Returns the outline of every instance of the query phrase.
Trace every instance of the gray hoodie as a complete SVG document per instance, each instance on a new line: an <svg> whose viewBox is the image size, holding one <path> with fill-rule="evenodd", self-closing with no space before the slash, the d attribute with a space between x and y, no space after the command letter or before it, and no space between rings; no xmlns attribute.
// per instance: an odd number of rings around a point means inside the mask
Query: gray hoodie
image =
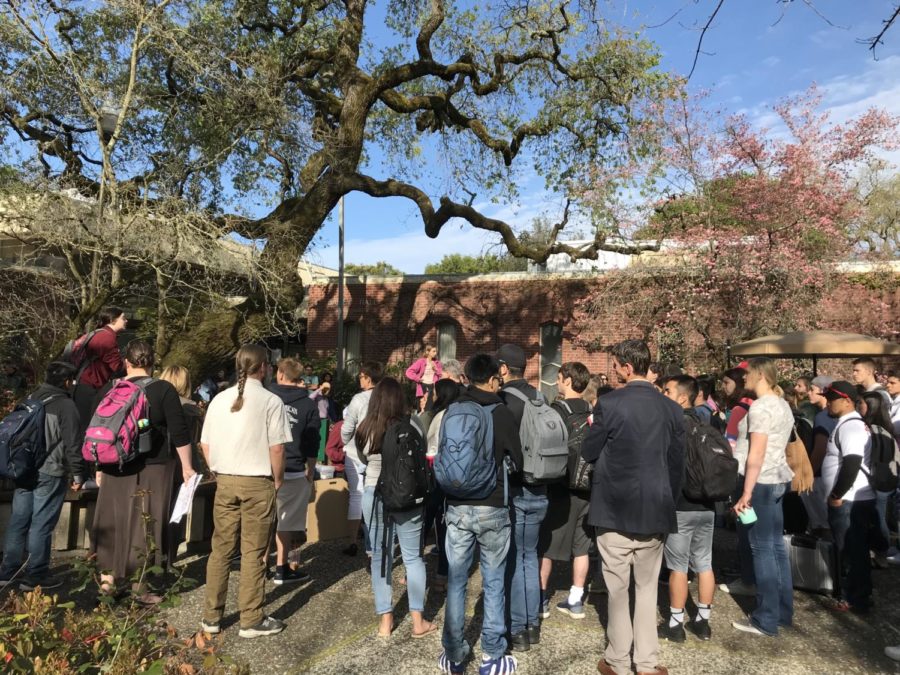
<svg viewBox="0 0 900 675"><path fill-rule="evenodd" d="M344 411L344 422L341 429L341 437L347 456L351 458L358 464L365 464L365 463L356 445L354 436L359 423L365 418L372 393L372 389L360 392L354 396Z"/></svg>
<svg viewBox="0 0 900 675"><path fill-rule="evenodd" d="M64 477L70 472L73 476L74 482L79 483L83 482L86 471L86 465L81 453L81 444L82 438L79 433L80 425L77 409L68 392L63 389L44 383L30 397L34 399L43 400L53 397L45 406L45 437L48 448L48 456L38 471L51 476Z"/></svg>

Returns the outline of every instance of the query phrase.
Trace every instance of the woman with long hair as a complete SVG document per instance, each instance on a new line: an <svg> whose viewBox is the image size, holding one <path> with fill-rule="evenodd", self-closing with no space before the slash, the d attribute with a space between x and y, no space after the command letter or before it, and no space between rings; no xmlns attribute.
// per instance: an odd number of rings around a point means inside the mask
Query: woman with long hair
<svg viewBox="0 0 900 675"><path fill-rule="evenodd" d="M884 397L880 391L870 391L862 394L858 411L872 432L872 448L888 447L895 448L896 444L892 431L893 427L889 408ZM880 538L876 537L876 547L875 552L880 555L889 555L897 551L889 551L890 541L890 532L887 522L887 509L890 498L896 491L887 491L875 490L876 498L876 508L878 513Z"/></svg>
<svg viewBox="0 0 900 675"><path fill-rule="evenodd" d="M436 485L426 510L424 539L428 537L432 524L435 528L438 557L438 562L435 580L432 586L437 590L446 590L448 570L448 562L445 543L446 529L444 518L445 495L440 487ZM451 379L440 379L435 386L435 400L431 411L433 415L427 429L427 458L432 465L438 453L439 445L441 424L446 411L449 407L459 396L464 387Z"/></svg>
<svg viewBox="0 0 900 675"><path fill-rule="evenodd" d="M426 586L426 574L421 552L421 543L423 528L423 510L417 507L408 511L392 512L388 519L381 500L376 497L376 486L382 471L391 472L391 466L382 466L382 448L386 436L394 425L409 419L401 385L395 378L385 377L375 386L370 399L366 416L355 431L355 445L367 462L363 500L363 516L367 525L373 552L371 577L376 613L380 616L379 637L389 637L393 629L392 576L392 557L394 533L399 541L407 578L407 592L413 624L412 637L419 638L435 631L437 627L423 618ZM424 440L419 436L419 440L424 446Z"/></svg>
<svg viewBox="0 0 900 675"><path fill-rule="evenodd" d="M172 384L151 377L155 362L155 354L149 341L137 339L130 342L125 351L126 380L141 386L149 403L150 450L125 464L99 465L96 479L100 486L92 530L91 543L101 575L101 593L115 594L116 585L132 577L145 563L149 566L160 565L165 549L164 533L169 517L176 470L181 472L182 480L186 482L195 474L192 463L190 434L179 396ZM145 584L134 582L132 588L137 600L145 604L157 604L162 598L148 590ZM110 382L98 397L98 404L112 386ZM148 547L148 538L152 543L152 549Z"/></svg>
<svg viewBox="0 0 900 675"><path fill-rule="evenodd" d="M752 389L746 386L747 369L739 366L728 370L722 375L723 391L725 396L726 414L726 429L725 436L734 449L738 439L742 433L746 436L746 424L745 419L751 405L756 396Z"/></svg>
<svg viewBox="0 0 900 675"><path fill-rule="evenodd" d="M174 387L179 396L189 433L192 452L192 465L202 473L206 473L207 469L199 447L203 418L203 411L197 403L191 399L192 386L191 375L187 368L177 365L165 367L160 375L160 380L168 382ZM177 549L183 539L186 525L186 518L179 523L167 523L165 548L167 565L171 566L177 556ZM179 469L174 472L173 500L172 507L179 489L182 484L182 473Z"/></svg>
<svg viewBox="0 0 900 675"><path fill-rule="evenodd" d="M733 510L740 516L738 527L747 531L756 585L757 607L746 619L733 622L733 627L744 632L760 635L775 636L780 628L793 625L793 591L790 563L784 543L783 500L794 475L787 462L785 451L794 426L793 414L777 383L777 371L773 360L763 357L751 359L747 367L746 386L757 395L747 414L748 440L740 439L737 445L735 455L739 463L739 472L743 477L743 491Z"/></svg>

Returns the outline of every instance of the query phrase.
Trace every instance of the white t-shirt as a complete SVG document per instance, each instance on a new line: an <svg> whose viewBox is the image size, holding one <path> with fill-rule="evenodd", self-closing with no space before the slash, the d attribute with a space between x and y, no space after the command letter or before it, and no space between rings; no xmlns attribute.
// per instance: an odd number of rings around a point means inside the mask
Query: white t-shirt
<svg viewBox="0 0 900 675"><path fill-rule="evenodd" d="M757 482L763 484L780 484L790 481L794 476L786 460L785 450L793 428L794 420L790 407L784 399L779 396L772 394L760 397L752 403L746 416L747 428L747 439L751 433L762 433L767 435L767 445L763 462ZM749 451L749 442L747 453L737 457L739 462L739 472L746 476L746 462Z"/></svg>
<svg viewBox="0 0 900 675"><path fill-rule="evenodd" d="M833 489L839 474L843 456L855 455L863 457L863 466L858 473L854 485L842 496L843 500L851 501L875 499L875 495L863 470L869 471L871 464L871 434L858 412L854 411L844 415L837 420L837 424L828 441L826 452L822 467L822 479L829 495Z"/></svg>
<svg viewBox="0 0 900 675"><path fill-rule="evenodd" d="M891 412L891 417L894 437L900 442L900 394L892 399Z"/></svg>
<svg viewBox="0 0 900 675"><path fill-rule="evenodd" d="M237 397L238 387L232 386L216 396L210 404L205 417L201 438L201 442L210 446L210 469L218 473L241 476L272 476L269 447L292 441L291 429L285 406L278 396L266 390L258 380L250 378L246 381L243 397L243 406L239 411L231 412L231 407Z"/></svg>

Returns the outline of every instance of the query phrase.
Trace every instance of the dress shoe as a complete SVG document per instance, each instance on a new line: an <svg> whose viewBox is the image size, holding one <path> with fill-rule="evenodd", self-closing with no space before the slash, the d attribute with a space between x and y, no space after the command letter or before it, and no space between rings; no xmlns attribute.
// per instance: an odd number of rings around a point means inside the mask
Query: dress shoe
<svg viewBox="0 0 900 675"><path fill-rule="evenodd" d="M637 675L668 675L668 670L664 667L658 665L654 671L638 671Z"/></svg>
<svg viewBox="0 0 900 675"><path fill-rule="evenodd" d="M530 645L536 645L540 643L541 631L540 626L528 626L526 631Z"/></svg>
<svg viewBox="0 0 900 675"><path fill-rule="evenodd" d="M598 663L597 668L601 675L617 675L615 671L605 660L606 659L601 659Z"/></svg>

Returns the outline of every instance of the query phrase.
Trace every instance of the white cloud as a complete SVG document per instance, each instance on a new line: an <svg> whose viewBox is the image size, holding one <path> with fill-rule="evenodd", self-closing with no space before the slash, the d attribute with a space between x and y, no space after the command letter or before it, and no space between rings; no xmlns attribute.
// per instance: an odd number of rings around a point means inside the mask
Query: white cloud
<svg viewBox="0 0 900 675"><path fill-rule="evenodd" d="M781 58L774 56L770 56L764 59L763 59L762 63L765 67L770 68L774 67L781 63Z"/></svg>

